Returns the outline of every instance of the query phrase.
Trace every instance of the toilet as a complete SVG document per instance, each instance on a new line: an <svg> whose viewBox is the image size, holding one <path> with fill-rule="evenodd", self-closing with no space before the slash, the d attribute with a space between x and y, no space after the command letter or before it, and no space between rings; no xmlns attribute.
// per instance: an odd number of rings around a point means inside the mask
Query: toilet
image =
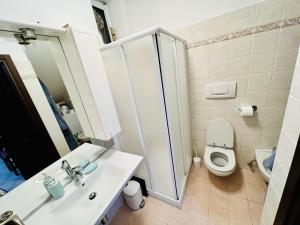
<svg viewBox="0 0 300 225"><path fill-rule="evenodd" d="M233 128L229 122L225 120L221 119L217 119L210 122L207 131L207 143L205 148L204 159L205 164L208 170L215 175L223 177L231 175L235 171L236 165L236 161L235 154L233 149L234 143L234 132Z"/></svg>

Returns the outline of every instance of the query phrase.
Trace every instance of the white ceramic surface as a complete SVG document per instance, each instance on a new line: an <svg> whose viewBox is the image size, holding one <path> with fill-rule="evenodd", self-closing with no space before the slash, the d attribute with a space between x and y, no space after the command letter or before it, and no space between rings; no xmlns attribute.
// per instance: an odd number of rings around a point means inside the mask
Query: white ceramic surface
<svg viewBox="0 0 300 225"><path fill-rule="evenodd" d="M96 161L99 165L97 169L92 173L84 177L82 181L83 186L77 185L73 182L65 188L65 195L59 200L52 200L46 204L24 223L27 225L36 225L40 224L47 225L53 224L60 225L70 224L75 225L90 225L98 223L109 209L134 173L136 169L141 162L143 158L139 156L112 150L109 150ZM60 180L66 175L60 172L60 164L63 159L67 159L73 167L83 159L87 159L94 160L104 149L101 147L89 144L84 144L63 158L48 167L5 196L0 201L0 214L7 210L12 210L18 214L20 218L23 218L32 210L47 198L47 194L44 188L40 183L41 179L41 173L46 172L50 175L56 175ZM97 196L93 200L89 200L88 196L92 192L96 192Z"/></svg>
<svg viewBox="0 0 300 225"><path fill-rule="evenodd" d="M272 149L255 149L255 155L259 170L260 170L262 177L265 181L266 182L268 183L270 178L271 172L271 171L265 168L263 164L264 159L268 158L272 153Z"/></svg>

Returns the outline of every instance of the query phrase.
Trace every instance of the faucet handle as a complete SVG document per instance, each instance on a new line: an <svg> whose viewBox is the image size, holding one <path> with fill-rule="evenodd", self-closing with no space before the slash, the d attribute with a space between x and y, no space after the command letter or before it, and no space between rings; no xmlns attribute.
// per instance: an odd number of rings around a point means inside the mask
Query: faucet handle
<svg viewBox="0 0 300 225"><path fill-rule="evenodd" d="M83 171L83 167L79 166L75 166L77 167L72 168L72 172L75 182L76 182L80 181L83 177L84 175Z"/></svg>
<svg viewBox="0 0 300 225"><path fill-rule="evenodd" d="M61 168L64 169L68 168L69 166L70 168L70 165L67 160L63 160L61 164Z"/></svg>

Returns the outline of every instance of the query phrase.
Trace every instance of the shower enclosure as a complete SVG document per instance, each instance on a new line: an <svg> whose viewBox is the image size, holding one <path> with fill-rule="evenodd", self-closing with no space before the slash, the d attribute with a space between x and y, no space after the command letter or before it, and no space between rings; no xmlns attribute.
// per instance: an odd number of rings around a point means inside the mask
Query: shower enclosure
<svg viewBox="0 0 300 225"><path fill-rule="evenodd" d="M151 194L171 203L180 203L185 187L187 177L191 162L191 137L187 72L185 42L174 35L159 28L153 28L104 46L101 51L110 86L117 109L122 130L118 138L124 151L143 156L145 160L135 175L144 179L148 190Z"/></svg>

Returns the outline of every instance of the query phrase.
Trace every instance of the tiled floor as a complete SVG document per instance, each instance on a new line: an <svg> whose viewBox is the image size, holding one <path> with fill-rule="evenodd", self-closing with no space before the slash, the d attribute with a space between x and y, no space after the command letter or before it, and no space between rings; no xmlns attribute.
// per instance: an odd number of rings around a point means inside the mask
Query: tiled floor
<svg viewBox="0 0 300 225"><path fill-rule="evenodd" d="M22 175L16 176L13 171L9 171L2 159L0 157L0 188L6 190L6 191L10 191L25 181Z"/></svg>
<svg viewBox="0 0 300 225"><path fill-rule="evenodd" d="M145 199L146 203L144 208L137 211L131 211L124 205L120 210L112 222L112 225L258 225L264 200L266 190L266 186L260 177L257 171L253 172L246 170L239 169L232 176L224 178L217 177L208 172L204 165L199 171L192 167L189 177L183 204L181 209L176 208L150 197Z"/></svg>

